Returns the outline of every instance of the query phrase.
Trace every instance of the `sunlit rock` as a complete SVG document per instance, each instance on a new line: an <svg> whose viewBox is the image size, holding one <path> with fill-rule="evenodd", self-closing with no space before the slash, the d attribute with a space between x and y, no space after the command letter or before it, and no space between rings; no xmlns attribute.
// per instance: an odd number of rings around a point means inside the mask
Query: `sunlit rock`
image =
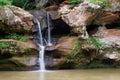
<svg viewBox="0 0 120 80"><path fill-rule="evenodd" d="M101 8L99 5L92 4L90 3L84 2L77 5L78 6L73 7L69 5L65 5L62 7L60 7L59 13L61 16L61 17L63 20L64 21L72 28L73 33L75 33L79 35L80 37L87 38L85 37L89 38L88 37L86 30L86 26L90 24L91 24L92 21L97 17L100 12Z"/></svg>
<svg viewBox="0 0 120 80"><path fill-rule="evenodd" d="M33 26L34 26L33 21L33 16L28 12L18 7L12 6L2 6L4 7L0 7L0 13L1 11L0 16L0 28L2 32L9 33L13 32L24 33L28 33L32 32Z"/></svg>

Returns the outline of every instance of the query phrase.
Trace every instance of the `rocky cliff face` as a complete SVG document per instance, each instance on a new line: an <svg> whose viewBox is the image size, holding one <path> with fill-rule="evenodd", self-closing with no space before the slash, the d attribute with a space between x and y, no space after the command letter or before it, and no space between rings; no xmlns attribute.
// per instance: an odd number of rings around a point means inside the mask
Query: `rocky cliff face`
<svg viewBox="0 0 120 80"><path fill-rule="evenodd" d="M32 32L33 24L34 26L33 21L33 16L28 12L18 7L12 6L2 6L4 7L0 7L0 13L1 11L0 16L0 29L2 32L9 33L13 32L18 33L28 33Z"/></svg>
<svg viewBox="0 0 120 80"><path fill-rule="evenodd" d="M0 65L1 63L0 69L3 70L25 70L34 69L36 67L37 63L38 51L36 46L33 41L34 37L33 39L31 32L32 33L34 26L33 20L33 16L28 12L18 7L12 6L2 6L4 7L0 7L0 38Z"/></svg>
<svg viewBox="0 0 120 80"><path fill-rule="evenodd" d="M49 68L73 68L98 68L119 67L120 65L119 53L120 47L120 43L119 45L120 40L119 33L120 35L120 30L118 29L120 25L119 21L120 17L120 11L117 4L119 4L120 3L115 0L113 1L107 0L107 3L112 3L113 5L113 6L108 8L104 8L99 5L87 2L88 1L83 1L82 3L76 4L76 6L69 5L69 3L62 4L58 11L62 20L69 25L71 32L72 37L70 36L60 38L60 40L58 40L55 51L51 52L50 52L49 56L51 56L51 63L47 66L49 66ZM115 6L116 3L116 8Z"/></svg>
<svg viewBox="0 0 120 80"><path fill-rule="evenodd" d="M112 7L103 7L97 4L95 4L91 3L86 0L82 0L74 5L70 4L69 0L51 0L46 3L46 1L44 5L46 5L45 10L49 11L51 20L52 21L54 25L53 30L51 30L55 36L60 37L56 44L52 46L47 46L46 49L48 48L48 52L47 50L45 54L46 67L51 69L72 68L97 68L120 67L120 32L119 28L120 24L120 13L119 4L120 3L115 0L106 0L106 3L112 3ZM23 10L17 7L13 6L3 6L5 7L0 7L0 33L0 46L0 58L1 58L0 62L1 64L0 69L22 70L26 70L36 68L37 64L38 51L36 46L33 42L33 38L34 39L31 35L32 31L34 31L34 33L39 30L33 30L34 26L33 25L37 23L35 22L34 21L33 17L30 13ZM47 29L46 18L46 12L38 11L33 11L32 13L36 19L37 18L42 24L42 30ZM60 33L59 36L55 34ZM66 32L68 34L63 34Z"/></svg>

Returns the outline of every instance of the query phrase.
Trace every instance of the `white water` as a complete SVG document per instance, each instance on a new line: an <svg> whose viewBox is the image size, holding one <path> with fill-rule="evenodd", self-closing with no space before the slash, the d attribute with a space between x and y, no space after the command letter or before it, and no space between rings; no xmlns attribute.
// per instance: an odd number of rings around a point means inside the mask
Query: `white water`
<svg viewBox="0 0 120 80"><path fill-rule="evenodd" d="M39 45L39 57L40 69L42 71L46 70L45 69L44 57L44 53L45 47L41 45Z"/></svg>
<svg viewBox="0 0 120 80"><path fill-rule="evenodd" d="M39 50L39 59L40 69L41 71L45 71L45 65L44 58L44 54L45 48L43 42L43 38L41 29L41 25L39 21L36 19L39 31L39 35L40 43L38 44ZM48 32L47 37L48 37L47 40L47 46L51 46L52 45L51 40L51 33L50 29L51 31L50 26L50 16L48 11L47 13L47 28L48 26L47 34Z"/></svg>
<svg viewBox="0 0 120 80"><path fill-rule="evenodd" d="M47 45L50 46L52 45L51 40L51 33L50 29L51 31L50 26L50 16L48 11L47 13L47 22L48 32L47 36L48 34L48 38L47 43L48 41Z"/></svg>
<svg viewBox="0 0 120 80"><path fill-rule="evenodd" d="M42 35L40 22L36 19L39 30L39 34L40 42L38 45L39 49L39 58L40 70L43 71L45 70L44 55L44 52L45 48L43 44L43 39Z"/></svg>

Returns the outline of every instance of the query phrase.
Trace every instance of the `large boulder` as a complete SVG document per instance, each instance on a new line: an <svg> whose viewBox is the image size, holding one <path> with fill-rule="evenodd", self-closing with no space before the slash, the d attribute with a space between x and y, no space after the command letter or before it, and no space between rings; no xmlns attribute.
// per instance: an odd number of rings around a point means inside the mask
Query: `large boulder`
<svg viewBox="0 0 120 80"><path fill-rule="evenodd" d="M97 17L94 23L94 24L99 25L104 25L109 24L118 23L119 25L119 21L120 17L119 15L120 13L116 12L117 13L109 11L103 11L105 12L101 13L102 14L98 16L98 19Z"/></svg>
<svg viewBox="0 0 120 80"><path fill-rule="evenodd" d="M0 29L2 32L9 33L13 32L20 33L28 33L32 32L32 28L34 27L33 20L33 16L28 12L18 7L12 6L4 6L0 7Z"/></svg>
<svg viewBox="0 0 120 80"><path fill-rule="evenodd" d="M61 65L65 60L66 57L64 56L71 54L72 52L74 43L77 39L77 37L70 37L64 36L66 37L62 37L60 38L55 46L55 50L51 52L50 51L49 57L50 55L51 59L47 65L48 67L56 69L54 68L58 68L63 67Z"/></svg>
<svg viewBox="0 0 120 80"><path fill-rule="evenodd" d="M31 41L30 40L26 42L16 40L10 39L2 39L4 40L0 40L0 59L1 57L0 64L1 62L0 70L26 70L35 69L35 68L37 64L38 54L37 55L38 51L36 45Z"/></svg>
<svg viewBox="0 0 120 80"><path fill-rule="evenodd" d="M120 60L120 56L119 58L120 54L120 51L119 53L120 49L120 30L118 29L108 29L104 26L100 27L99 27L97 32L96 32L92 35L97 38L97 40L98 38L100 42L104 45L101 51L100 50L100 54L102 54L108 59L115 60L113 61L119 62Z"/></svg>
<svg viewBox="0 0 120 80"><path fill-rule="evenodd" d="M76 6L72 8L72 6L70 5L65 5L62 7L60 7L59 13L61 16L61 17L63 20L64 21L72 28L72 31L80 36L82 36L84 39L84 37L88 37L86 30L86 26L90 24L91 24L92 21L97 17L101 10L101 7L99 5L91 4L93 3L84 2L82 3L81 3Z"/></svg>

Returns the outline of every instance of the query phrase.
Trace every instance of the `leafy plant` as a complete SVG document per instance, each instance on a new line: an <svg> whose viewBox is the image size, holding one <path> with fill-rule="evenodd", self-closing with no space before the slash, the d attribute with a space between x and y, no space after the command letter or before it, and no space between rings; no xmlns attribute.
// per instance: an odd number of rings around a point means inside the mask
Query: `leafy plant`
<svg viewBox="0 0 120 80"><path fill-rule="evenodd" d="M106 0L87 0L91 3L98 4L102 6L103 7L109 8L112 7L112 4L108 4L107 5Z"/></svg>
<svg viewBox="0 0 120 80"><path fill-rule="evenodd" d="M116 26L118 27L115 27L115 29L120 29L120 26Z"/></svg>
<svg viewBox="0 0 120 80"><path fill-rule="evenodd" d="M70 4L74 5L80 2L82 0L69 0Z"/></svg>
<svg viewBox="0 0 120 80"><path fill-rule="evenodd" d="M34 4L34 2L30 0L14 0L12 1L12 5L14 5L20 7L24 9L29 9L33 8Z"/></svg>
<svg viewBox="0 0 120 80"><path fill-rule="evenodd" d="M67 63L72 62L75 57L76 56L80 49L80 43L77 39L74 43L72 50L72 53L66 56L67 58L67 62L66 60Z"/></svg>
<svg viewBox="0 0 120 80"><path fill-rule="evenodd" d="M1 44L0 42L0 47L1 49L5 49L5 48L9 47L10 43L6 42L2 42Z"/></svg>
<svg viewBox="0 0 120 80"><path fill-rule="evenodd" d="M105 4L106 2L106 0L87 0L90 2L96 4Z"/></svg>
<svg viewBox="0 0 120 80"><path fill-rule="evenodd" d="M12 0L0 0L0 6L9 5L13 4L12 3Z"/></svg>
<svg viewBox="0 0 120 80"><path fill-rule="evenodd" d="M2 40L4 38L0 36L0 40Z"/></svg>
<svg viewBox="0 0 120 80"><path fill-rule="evenodd" d="M95 46L100 49L103 48L104 44L98 39L92 36L90 36L90 39Z"/></svg>
<svg viewBox="0 0 120 80"><path fill-rule="evenodd" d="M4 37L7 39L14 39L16 40L25 41L23 42L27 41L27 37L26 39L23 35L15 34L17 33L12 33Z"/></svg>

